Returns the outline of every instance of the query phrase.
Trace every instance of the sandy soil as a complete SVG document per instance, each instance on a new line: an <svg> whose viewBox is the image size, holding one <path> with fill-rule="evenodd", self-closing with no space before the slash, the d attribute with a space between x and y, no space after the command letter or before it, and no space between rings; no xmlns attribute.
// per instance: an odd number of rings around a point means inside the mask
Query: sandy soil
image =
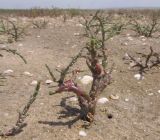
<svg viewBox="0 0 160 140"><path fill-rule="evenodd" d="M72 120L74 120L77 108L77 102L70 102L70 97L75 96L73 93L64 93L51 96L47 93L53 89L48 87L45 83L46 79L51 79L44 65L48 64L53 70L57 67L63 68L78 51L82 47L85 45L85 39L79 36L75 36L74 33L83 33L83 28L78 24L80 19L78 18L69 19L64 23L62 18L58 18L54 19L49 19L49 23L46 29L41 29L41 30L32 28L28 29L28 36L18 42L10 44L6 44L9 48L16 49L26 58L28 64L24 64L17 56L13 56L12 54L4 53L4 57L0 58L0 73L11 68L14 72L4 80L4 86L0 86L0 130L6 130L14 125L18 115L18 110L22 109L25 104L34 90L34 86L29 84L34 80L42 80L42 83L39 95L29 111L29 115L26 119L27 126L23 128L23 132L15 136L7 138L9 140L81 140L160 140L160 93L157 92L160 90L160 69L155 69L151 70L145 75L143 80L139 81L133 77L138 72L129 70L128 67L122 59L125 53L127 52L134 55L137 52L149 52L149 47L152 46L154 50L160 53L160 49L159 46L160 42L159 38L150 38L143 40L140 37L132 36L133 40L129 40L127 34L132 32L128 31L117 36L107 42L106 45L109 51L109 63L115 62L115 68L112 75L113 79L112 84L108 86L101 96L102 97L106 97L110 100L105 104L97 106L97 112L95 118L95 123L88 129L81 128L81 126L84 122L80 120L72 124ZM80 60L80 69L86 70L85 72L80 74L80 76L87 74L88 72L86 68L84 60ZM108 97L113 94L121 97L117 100L113 100ZM86 137L79 136L79 130L83 130L87 133ZM32 78L23 74L26 71L33 73ZM106 115L112 114L114 118L110 119ZM59 74L55 71L57 78ZM83 88L89 89L87 85ZM66 102L67 106L63 106ZM4 46L1 43L0 46Z"/></svg>

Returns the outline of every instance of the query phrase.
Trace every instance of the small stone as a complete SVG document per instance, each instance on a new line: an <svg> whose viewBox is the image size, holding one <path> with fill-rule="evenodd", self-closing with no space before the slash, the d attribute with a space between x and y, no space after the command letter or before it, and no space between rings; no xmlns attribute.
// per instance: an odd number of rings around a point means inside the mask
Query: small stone
<svg viewBox="0 0 160 140"><path fill-rule="evenodd" d="M37 85L38 82L35 80L34 79L31 83L31 85L34 85L32 86Z"/></svg>
<svg viewBox="0 0 160 140"><path fill-rule="evenodd" d="M87 136L87 133L85 131L81 130L80 132L79 130L79 135L85 137Z"/></svg>
<svg viewBox="0 0 160 140"><path fill-rule="evenodd" d="M124 42L124 45L127 46L129 44L126 42Z"/></svg>
<svg viewBox="0 0 160 140"><path fill-rule="evenodd" d="M44 103L40 103L40 105L44 105Z"/></svg>
<svg viewBox="0 0 160 140"><path fill-rule="evenodd" d="M81 81L81 83L85 85L89 84L93 81L93 77L88 75L86 75L82 77L80 81Z"/></svg>
<svg viewBox="0 0 160 140"><path fill-rule="evenodd" d="M126 34L126 36L130 36L130 34Z"/></svg>
<svg viewBox="0 0 160 140"><path fill-rule="evenodd" d="M83 25L81 24L76 24L77 27L83 27Z"/></svg>
<svg viewBox="0 0 160 140"><path fill-rule="evenodd" d="M138 80L141 80L145 78L140 74L135 74L134 77L135 78Z"/></svg>
<svg viewBox="0 0 160 140"><path fill-rule="evenodd" d="M146 43L142 43L143 46L148 45Z"/></svg>
<svg viewBox="0 0 160 140"><path fill-rule="evenodd" d="M39 34L37 37L38 38L40 38Z"/></svg>
<svg viewBox="0 0 160 140"><path fill-rule="evenodd" d="M100 104L104 104L108 102L109 100L107 98L103 97L99 99L98 99L97 103Z"/></svg>
<svg viewBox="0 0 160 140"><path fill-rule="evenodd" d="M9 69L7 70L6 70L2 73L6 74L10 74L14 72L13 70Z"/></svg>
<svg viewBox="0 0 160 140"><path fill-rule="evenodd" d="M119 98L119 96L117 95L110 95L110 98L113 100L118 100Z"/></svg>
<svg viewBox="0 0 160 140"><path fill-rule="evenodd" d="M7 117L9 116L9 113L4 113L4 116Z"/></svg>
<svg viewBox="0 0 160 140"><path fill-rule="evenodd" d="M24 75L31 77L34 75L30 73L31 72L26 71L25 70Z"/></svg>
<svg viewBox="0 0 160 140"><path fill-rule="evenodd" d="M145 41L147 39L143 38L142 37L142 41Z"/></svg>
<svg viewBox="0 0 160 140"><path fill-rule="evenodd" d="M50 84L54 82L51 80L46 80L45 82L46 84Z"/></svg>
<svg viewBox="0 0 160 140"><path fill-rule="evenodd" d="M160 93L160 90L158 90L158 93Z"/></svg>

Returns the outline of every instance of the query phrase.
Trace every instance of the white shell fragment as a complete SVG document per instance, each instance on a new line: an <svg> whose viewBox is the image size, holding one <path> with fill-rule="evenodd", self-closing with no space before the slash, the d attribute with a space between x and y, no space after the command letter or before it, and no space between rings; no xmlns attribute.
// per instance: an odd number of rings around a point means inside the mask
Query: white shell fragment
<svg viewBox="0 0 160 140"><path fill-rule="evenodd" d="M38 82L35 80L34 79L31 83L31 85L34 85L32 86L37 85Z"/></svg>
<svg viewBox="0 0 160 140"><path fill-rule="evenodd" d="M76 97L72 97L68 100L71 102L77 102L78 100L78 98Z"/></svg>
<svg viewBox="0 0 160 140"><path fill-rule="evenodd" d="M158 93L160 93L160 90L158 90Z"/></svg>
<svg viewBox="0 0 160 140"><path fill-rule="evenodd" d="M85 85L89 84L93 81L93 77L88 75L86 75L82 77L80 81L81 81L81 83Z"/></svg>
<svg viewBox="0 0 160 140"><path fill-rule="evenodd" d="M17 45L20 47L22 47L24 45L21 43Z"/></svg>
<svg viewBox="0 0 160 140"><path fill-rule="evenodd" d="M46 84L50 84L54 82L51 80L46 80L45 82Z"/></svg>
<svg viewBox="0 0 160 140"><path fill-rule="evenodd" d="M145 78L140 74L135 74L134 77L135 78L138 80L141 80Z"/></svg>
<svg viewBox="0 0 160 140"><path fill-rule="evenodd" d="M125 98L125 101L128 102L130 100L127 98Z"/></svg>
<svg viewBox="0 0 160 140"><path fill-rule="evenodd" d="M132 41L134 39L132 37L128 37L128 40Z"/></svg>
<svg viewBox="0 0 160 140"><path fill-rule="evenodd" d="M10 74L14 72L13 70L9 69L7 70L6 70L2 73L6 74Z"/></svg>
<svg viewBox="0 0 160 140"><path fill-rule="evenodd" d="M113 100L118 100L119 98L119 96L117 95L110 95L110 98Z"/></svg>
<svg viewBox="0 0 160 140"><path fill-rule="evenodd" d="M34 75L30 73L31 72L25 71L23 74L27 76L32 77Z"/></svg>
<svg viewBox="0 0 160 140"><path fill-rule="evenodd" d="M79 135L84 137L88 135L87 134L85 131L81 130L80 132L79 130Z"/></svg>
<svg viewBox="0 0 160 140"><path fill-rule="evenodd" d="M74 33L74 36L79 36L81 34L79 33Z"/></svg>
<svg viewBox="0 0 160 140"><path fill-rule="evenodd" d="M152 93L147 94L150 96L151 96L155 95Z"/></svg>
<svg viewBox="0 0 160 140"><path fill-rule="evenodd" d="M98 99L97 103L100 104L104 104L108 102L109 100L107 98L103 97L99 99Z"/></svg>

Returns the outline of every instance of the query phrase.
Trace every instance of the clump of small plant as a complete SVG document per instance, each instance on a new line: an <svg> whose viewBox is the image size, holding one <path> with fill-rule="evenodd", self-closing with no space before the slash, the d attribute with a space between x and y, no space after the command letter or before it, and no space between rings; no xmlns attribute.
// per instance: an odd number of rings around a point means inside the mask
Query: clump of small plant
<svg viewBox="0 0 160 140"><path fill-rule="evenodd" d="M9 42L11 42L16 41L16 42L25 35L26 35L26 28L28 27L23 27L22 25L18 25L20 24L16 21L14 21L7 19L3 19L5 18L1 19L0 24L0 34L3 35L7 35L8 37Z"/></svg>
<svg viewBox="0 0 160 140"><path fill-rule="evenodd" d="M32 21L33 27L39 29L45 29L47 26L49 21L47 21L44 19L42 20L38 20Z"/></svg>
<svg viewBox="0 0 160 140"><path fill-rule="evenodd" d="M21 132L22 130L23 132L23 128L28 124L25 123L25 119L28 115L28 112L31 106L34 102L35 101L40 89L40 82L38 82L38 83L33 94L34 95L31 95L27 103L24 107L23 110L19 112L18 118L14 126L10 129L5 132L0 131L0 136L4 137L9 136L13 136Z"/></svg>
<svg viewBox="0 0 160 140"><path fill-rule="evenodd" d="M105 41L109 39L115 35L119 34L121 30L121 27L117 24L109 24L108 18L103 17L103 16L100 12L96 12L96 14L90 19L86 19L84 24L85 30L85 35L88 39L86 46L82 48L78 54L72 58L71 62L67 65L67 67L60 71L60 78L57 79L52 72L48 65L46 65L47 68L53 80L53 81L58 83L58 87L55 91L50 93L50 95L52 95L56 93L66 92L72 92L76 94L77 96L81 112L79 117L84 120L88 121L90 123L94 121L94 117L96 109L97 100L99 96L104 90L111 82L111 75L113 68L113 67L109 70L107 70L107 57L108 57L106 53ZM74 65L80 58L85 60L90 73L92 74L93 79L91 88L89 92L90 93L87 93L76 83L75 78L75 73L81 71L76 69L72 71L72 78L67 78L67 76L70 72L71 69Z"/></svg>
<svg viewBox="0 0 160 140"><path fill-rule="evenodd" d="M130 24L131 22L131 29L137 33L138 35L148 37L152 37L154 33L159 32L160 30L160 25L158 16L155 14L153 14L153 15L148 18L149 19L145 18L144 18L143 22L142 20L135 19L133 16L131 21Z"/></svg>
<svg viewBox="0 0 160 140"><path fill-rule="evenodd" d="M154 51L152 47L150 47L150 51L149 54L139 53L136 54L140 56L141 57L136 58L128 54L128 58L130 58L126 60L128 60L132 63L129 64L131 64L131 68L136 68L141 76L143 76L146 72L155 67L159 67L160 65L160 54L159 54L155 52Z"/></svg>

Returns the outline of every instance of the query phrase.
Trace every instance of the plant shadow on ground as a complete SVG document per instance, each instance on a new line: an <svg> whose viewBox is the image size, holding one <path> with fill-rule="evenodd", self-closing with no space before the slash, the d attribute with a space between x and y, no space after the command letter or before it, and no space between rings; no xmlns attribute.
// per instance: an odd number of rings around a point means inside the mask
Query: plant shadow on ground
<svg viewBox="0 0 160 140"><path fill-rule="evenodd" d="M61 114L58 118L59 119L66 118L70 119L68 118L73 117L74 119L66 121L67 122L61 121L56 121L58 122L50 121L38 121L38 123L43 124L49 125L52 126L68 126L68 128L71 128L74 123L75 123L82 118L80 114L81 114L81 113L80 109L76 108L66 104L68 98L71 98L72 96L71 97L67 97L63 98L62 99L60 103L60 105L57 105L55 106L59 106L63 107L63 110L62 110L58 113Z"/></svg>

